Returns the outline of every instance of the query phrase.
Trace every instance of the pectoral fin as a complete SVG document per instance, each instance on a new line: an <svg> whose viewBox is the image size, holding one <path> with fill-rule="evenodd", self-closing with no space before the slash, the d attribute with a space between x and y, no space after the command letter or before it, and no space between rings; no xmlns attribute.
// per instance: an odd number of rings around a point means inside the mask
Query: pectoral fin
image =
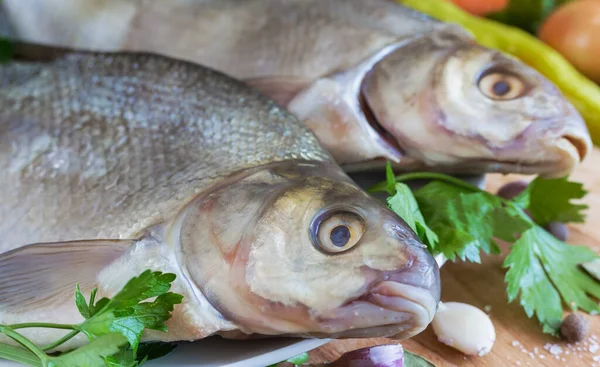
<svg viewBox="0 0 600 367"><path fill-rule="evenodd" d="M286 107L287 105L297 94L310 85L312 81L304 78L290 77L265 77L263 78L256 78L244 80L244 82L273 100L283 107Z"/></svg>
<svg viewBox="0 0 600 367"><path fill-rule="evenodd" d="M25 309L29 312L58 306L72 301L77 282L84 293L91 291L96 285L96 277L101 270L116 259L126 251L133 241L123 240L92 240L68 242L33 244L0 254L0 314L7 312L15 313Z"/></svg>

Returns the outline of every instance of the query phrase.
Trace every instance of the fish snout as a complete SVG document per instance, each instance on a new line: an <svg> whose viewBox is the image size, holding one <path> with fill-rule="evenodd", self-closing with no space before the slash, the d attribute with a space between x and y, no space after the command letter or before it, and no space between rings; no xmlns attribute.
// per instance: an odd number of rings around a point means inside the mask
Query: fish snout
<svg viewBox="0 0 600 367"><path fill-rule="evenodd" d="M562 149L568 152L572 158L574 160L578 163L584 161L587 157L592 148L592 142L589 135L586 130L583 131L575 129L574 130L565 132L559 139L558 146L562 147Z"/></svg>
<svg viewBox="0 0 600 367"><path fill-rule="evenodd" d="M409 268L386 274L384 280L375 285L369 292L368 301L388 311L399 312L409 315L410 327L404 328L398 333L390 337L396 339L405 339L421 333L432 321L439 303L441 294L440 272L437 264L432 256L417 256Z"/></svg>
<svg viewBox="0 0 600 367"><path fill-rule="evenodd" d="M548 143L551 149L556 152L557 156L556 169L544 176L550 177L561 177L570 174L577 165L586 159L593 147L589 132L582 117L576 112L567 116L562 129L558 130L554 137L550 139Z"/></svg>

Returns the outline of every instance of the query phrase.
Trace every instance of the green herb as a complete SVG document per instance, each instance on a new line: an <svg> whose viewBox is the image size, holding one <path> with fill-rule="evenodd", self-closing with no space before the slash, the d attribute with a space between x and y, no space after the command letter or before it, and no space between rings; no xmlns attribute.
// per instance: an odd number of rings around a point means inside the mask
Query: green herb
<svg viewBox="0 0 600 367"><path fill-rule="evenodd" d="M472 192L445 182L435 181L414 192L423 214L432 229L440 238L438 245L433 249L435 253L443 253L446 258L454 261L456 257L473 262L480 262L480 251L487 253L499 254L500 250L497 244L493 239L494 237L513 242L515 235L522 232L530 227L528 223L505 209L499 198L484 192Z"/></svg>
<svg viewBox="0 0 600 367"><path fill-rule="evenodd" d="M386 185L387 191L389 195L394 195L396 192L396 181L392 168L391 163L387 160L386 167Z"/></svg>
<svg viewBox="0 0 600 367"><path fill-rule="evenodd" d="M269 366L267 367L276 367L281 363L286 363L284 362L292 363L296 366L300 366L304 364L308 361L309 358L308 353L302 353L298 355L297 355L286 360Z"/></svg>
<svg viewBox="0 0 600 367"><path fill-rule="evenodd" d="M95 301L97 289L92 290L88 303L77 284L75 292L75 302L78 310L85 319L82 323L74 325L43 323L27 323L11 325L0 325L0 332L22 345L22 348L0 343L0 357L34 366L52 367L73 366L89 366L136 367L148 360L169 353L174 347L163 342L156 345L139 345L144 329L167 331L165 322L170 318L174 305L182 302L183 296L168 291L175 278L175 274L147 271L132 279L112 299L106 298ZM45 346L37 346L15 330L23 328L47 328L72 330L64 336L56 341ZM45 352L53 350L79 334L83 333L89 338L89 343L72 351L56 356L50 356ZM151 298L155 300L148 302L143 302Z"/></svg>
<svg viewBox="0 0 600 367"><path fill-rule="evenodd" d="M412 353L405 350L404 351L404 361L403 366L406 367L435 367L432 363L417 355Z"/></svg>
<svg viewBox="0 0 600 367"><path fill-rule="evenodd" d="M394 194L387 199L388 205L391 209L403 219L423 241L428 247L431 252L437 251L439 239L435 232L430 228L426 224L413 193L407 185L402 183L395 183Z"/></svg>
<svg viewBox="0 0 600 367"><path fill-rule="evenodd" d="M526 207L533 217L535 222L541 226L544 226L553 221L562 222L576 222L580 223L584 222L585 217L583 213L588 207L588 205L571 203L571 200L580 199L584 197L587 193L582 184L568 181L566 178L556 179L545 179L537 178L529 184L527 188L516 200L522 207Z"/></svg>
<svg viewBox="0 0 600 367"><path fill-rule="evenodd" d="M302 353L287 360L287 361L296 365L301 365L307 362L309 357L308 358L308 353Z"/></svg>
<svg viewBox="0 0 600 367"><path fill-rule="evenodd" d="M1 37L0 38L0 63L5 63L9 61L13 58L14 54L14 47L13 43L8 40Z"/></svg>
<svg viewBox="0 0 600 367"><path fill-rule="evenodd" d="M507 200L480 189L456 178L440 173L406 173L395 177L396 182L427 179L434 180L413 193L417 208L402 185L395 184L396 193L388 199L388 205L411 226L434 255L440 253L452 260L458 259L480 262L480 252L496 254L500 252L494 238L514 242L503 266L508 269L505 280L510 303L519 297L528 317L536 316L542 325L544 332L556 335L562 318L562 301L574 310L579 308L590 313L600 312L598 305L591 297L600 298L600 283L580 268L579 264L599 259L594 252L584 246L571 246L555 238L540 226L552 221L579 222L584 220L583 210L588 207L571 201L581 199L586 193L581 184L568 181L566 178L549 180L537 177L522 194L511 200ZM372 191L387 191L391 184L387 181L375 186ZM418 228L428 228L437 235L438 241L431 241L432 235ZM527 215L526 210L532 214L534 221Z"/></svg>
<svg viewBox="0 0 600 367"><path fill-rule="evenodd" d="M593 251L584 246L571 246L560 241L537 225L523 233L520 239L515 242L503 266L509 268L506 277L508 295L510 303L520 294L520 303L530 318L534 313L542 324L545 332L556 334L560 326L563 317L561 299L573 310L580 308L590 313L600 312L597 302L591 299L588 294L600 299L600 284L579 268L579 264L592 260L597 257Z"/></svg>
<svg viewBox="0 0 600 367"><path fill-rule="evenodd" d="M127 346L122 348L116 353L106 358L106 364L110 367L137 367L143 365L146 361L156 359L165 356L175 349L176 345L171 343L154 342L156 343L141 343L137 352L137 356L134 356L133 350Z"/></svg>

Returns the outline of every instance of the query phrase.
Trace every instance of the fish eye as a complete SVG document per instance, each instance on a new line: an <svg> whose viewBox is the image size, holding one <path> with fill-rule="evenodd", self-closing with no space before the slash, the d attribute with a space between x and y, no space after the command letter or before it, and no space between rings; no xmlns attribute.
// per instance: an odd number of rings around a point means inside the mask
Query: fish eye
<svg viewBox="0 0 600 367"><path fill-rule="evenodd" d="M313 223L312 234L313 242L319 249L329 253L338 253L346 251L356 245L363 235L365 230L364 220L355 213L347 211L337 211L317 218Z"/></svg>
<svg viewBox="0 0 600 367"><path fill-rule="evenodd" d="M491 72L481 77L478 83L478 86L482 93L487 97L494 100L511 100L522 96L525 91L525 85L521 79L514 75L500 72Z"/></svg>

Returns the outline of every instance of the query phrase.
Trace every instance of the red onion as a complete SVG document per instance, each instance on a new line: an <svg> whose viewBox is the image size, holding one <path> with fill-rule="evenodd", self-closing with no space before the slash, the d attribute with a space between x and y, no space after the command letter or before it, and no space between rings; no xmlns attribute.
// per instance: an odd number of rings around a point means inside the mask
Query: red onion
<svg viewBox="0 0 600 367"><path fill-rule="evenodd" d="M404 363L404 352L402 346L398 344L388 344L386 345L382 345L364 348L348 352L343 355L337 360L326 366L334 367L403 367Z"/></svg>

